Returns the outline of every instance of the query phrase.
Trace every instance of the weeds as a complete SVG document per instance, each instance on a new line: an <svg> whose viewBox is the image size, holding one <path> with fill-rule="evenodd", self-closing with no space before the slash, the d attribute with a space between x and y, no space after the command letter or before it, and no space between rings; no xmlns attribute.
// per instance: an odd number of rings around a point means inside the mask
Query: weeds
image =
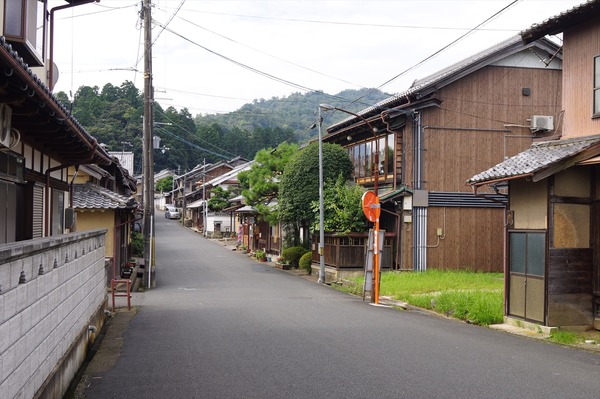
<svg viewBox="0 0 600 399"><path fill-rule="evenodd" d="M380 295L403 301L415 306L427 309L475 324L486 325L501 323L503 319L503 275L499 273L484 273L464 271L431 270L423 273L407 272L387 272L382 274L381 278ZM354 284L344 287L344 291L362 295L363 278L357 278L352 280Z"/></svg>
<svg viewBox="0 0 600 399"><path fill-rule="evenodd" d="M556 329L557 330L552 330L548 339L553 342L560 344L567 345L573 345L578 343L582 340L581 335L575 332Z"/></svg>

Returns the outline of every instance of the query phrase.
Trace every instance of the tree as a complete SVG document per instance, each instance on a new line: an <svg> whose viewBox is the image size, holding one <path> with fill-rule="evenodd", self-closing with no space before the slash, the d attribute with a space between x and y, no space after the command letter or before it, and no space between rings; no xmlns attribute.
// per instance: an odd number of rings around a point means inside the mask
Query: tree
<svg viewBox="0 0 600 399"><path fill-rule="evenodd" d="M301 151L295 154L285 168L281 181L279 200L279 216L282 221L293 228L294 240L300 241L299 232L301 227L305 227L304 232L312 224L316 216L311 206L312 202L319 200L319 166L318 143L312 143ZM323 185L333 186L339 177L345 181L350 180L352 169L352 164L347 151L337 144L323 143ZM302 237L302 241L307 241L306 237Z"/></svg>
<svg viewBox="0 0 600 399"><path fill-rule="evenodd" d="M269 148L258 151L254 159L254 162L249 170L242 172L238 175L238 179L242 188L242 194L247 204L255 207L263 218L271 223L276 223L278 219L278 214L277 209L269 205L273 199L277 198L279 193L280 179L288 162L291 158L298 150L298 145L285 142L274 149Z"/></svg>
<svg viewBox="0 0 600 399"><path fill-rule="evenodd" d="M351 232L363 232L367 230L367 220L362 209L362 197L364 190L361 186L355 185L349 185L347 180L345 180L340 176L333 186L328 185L324 190L324 232L347 234ZM311 205L313 212L318 214L320 210L320 205L319 201L314 201ZM311 227L312 232L319 231L320 227L319 221L315 220Z"/></svg>
<svg viewBox="0 0 600 399"><path fill-rule="evenodd" d="M228 206L231 193L227 190L223 189L224 188L218 186L211 190L211 196L208 202L208 207L211 211L216 212L220 212Z"/></svg>
<svg viewBox="0 0 600 399"><path fill-rule="evenodd" d="M167 191L172 191L173 185L173 178L172 176L168 176L158 180L155 187L156 191L164 192Z"/></svg>

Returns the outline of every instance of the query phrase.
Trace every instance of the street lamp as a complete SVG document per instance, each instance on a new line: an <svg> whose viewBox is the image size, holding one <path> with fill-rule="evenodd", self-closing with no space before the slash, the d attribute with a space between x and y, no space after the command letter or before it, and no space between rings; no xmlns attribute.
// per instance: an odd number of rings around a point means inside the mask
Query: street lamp
<svg viewBox="0 0 600 399"><path fill-rule="evenodd" d="M320 248L321 258L320 256L321 265L319 280L324 273L324 262L322 248L324 239L323 222L323 175L322 154L321 111L335 110L352 115L364 122L371 132L375 140L374 169L373 173L374 181L374 185L373 189L375 196L375 203L370 206L375 207L379 207L378 189L379 177L379 141L377 137L378 129L372 126L368 120L362 116L358 114L345 109L326 104L319 104L319 169L320 211ZM379 301L379 221L379 209L377 209L375 220L375 225L373 231L373 282L372 299L377 305Z"/></svg>
<svg viewBox="0 0 600 399"><path fill-rule="evenodd" d="M320 228L319 244L318 249L320 266L318 283L325 283L325 274L324 251L324 203L323 180L323 165L322 142L322 110L328 110L327 105L321 104L318 109L318 128L319 146L318 150L319 166L319 230Z"/></svg>

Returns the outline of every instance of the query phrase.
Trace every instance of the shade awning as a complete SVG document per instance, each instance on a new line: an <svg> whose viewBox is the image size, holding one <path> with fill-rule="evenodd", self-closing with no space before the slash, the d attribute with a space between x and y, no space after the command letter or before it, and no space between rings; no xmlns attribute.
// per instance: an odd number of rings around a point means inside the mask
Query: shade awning
<svg viewBox="0 0 600 399"><path fill-rule="evenodd" d="M191 209L196 208L203 207L205 202L207 202L204 200L198 200L186 205L186 208Z"/></svg>
<svg viewBox="0 0 600 399"><path fill-rule="evenodd" d="M412 191L410 190L405 186L401 186L401 187L395 190L387 192L384 193L379 195L379 198L380 202L385 202L390 201L400 196L403 196L407 194L412 194Z"/></svg>

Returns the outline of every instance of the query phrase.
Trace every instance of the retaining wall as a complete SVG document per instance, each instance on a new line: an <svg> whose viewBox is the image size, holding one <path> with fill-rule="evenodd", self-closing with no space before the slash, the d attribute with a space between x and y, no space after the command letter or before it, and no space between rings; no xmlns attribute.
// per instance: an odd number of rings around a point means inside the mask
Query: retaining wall
<svg viewBox="0 0 600 399"><path fill-rule="evenodd" d="M107 305L107 266L105 260L105 230L90 231L0 245L0 398L62 398L85 358L88 349L105 321L104 311Z"/></svg>

